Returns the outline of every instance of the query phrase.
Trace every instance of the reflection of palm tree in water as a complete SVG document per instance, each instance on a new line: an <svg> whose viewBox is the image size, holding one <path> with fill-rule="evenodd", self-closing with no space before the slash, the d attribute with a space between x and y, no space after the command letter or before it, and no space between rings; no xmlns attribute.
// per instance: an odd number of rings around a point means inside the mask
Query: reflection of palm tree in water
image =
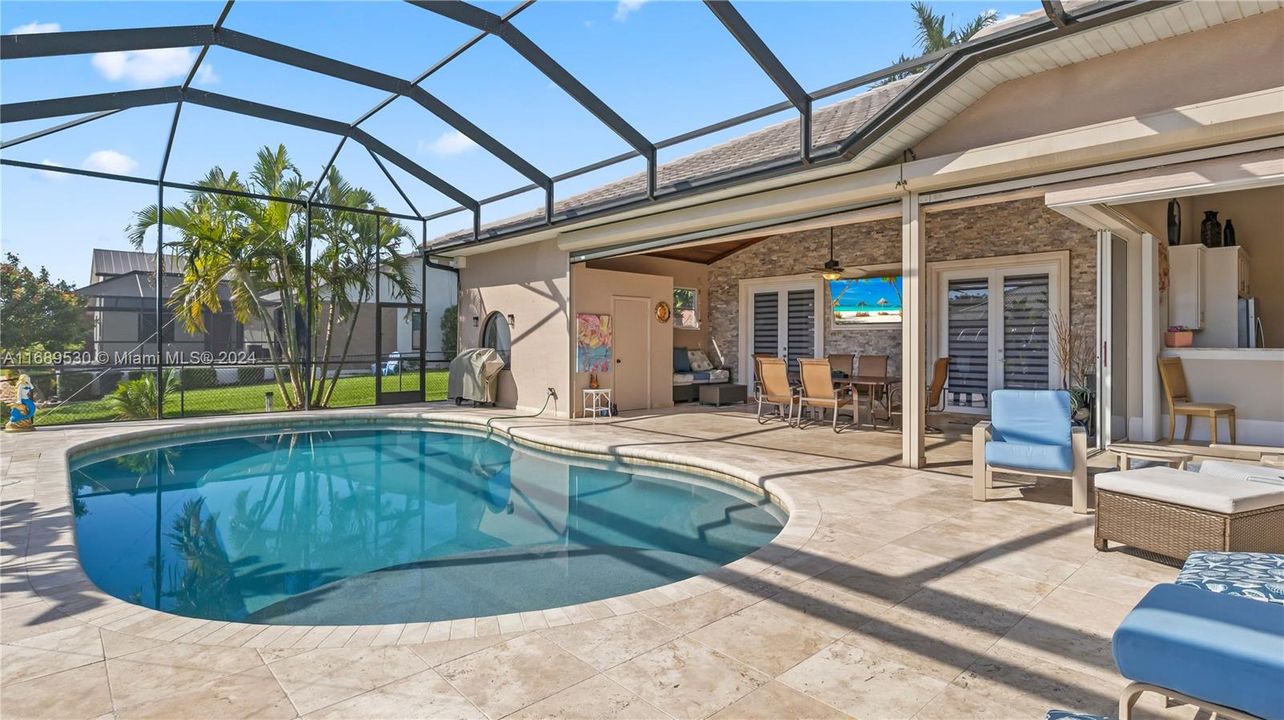
<svg viewBox="0 0 1284 720"><path fill-rule="evenodd" d="M169 581L170 591L165 594L173 599L172 609L181 614L203 617L229 617L242 608L239 597L228 590L233 578L232 565L219 539L215 513L205 513L203 497L185 501L179 514L174 519L167 535L183 563L181 574L178 568L171 568ZM210 615L212 609L216 614Z"/></svg>

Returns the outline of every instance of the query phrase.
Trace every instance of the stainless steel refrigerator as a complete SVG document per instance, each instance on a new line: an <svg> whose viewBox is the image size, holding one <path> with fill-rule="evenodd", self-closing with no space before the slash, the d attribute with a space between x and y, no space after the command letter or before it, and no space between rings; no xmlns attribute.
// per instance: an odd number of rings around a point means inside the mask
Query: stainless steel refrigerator
<svg viewBox="0 0 1284 720"><path fill-rule="evenodd" d="M1242 348L1259 348L1265 346L1262 323L1258 311L1260 304L1256 298L1240 298L1238 302L1238 346Z"/></svg>

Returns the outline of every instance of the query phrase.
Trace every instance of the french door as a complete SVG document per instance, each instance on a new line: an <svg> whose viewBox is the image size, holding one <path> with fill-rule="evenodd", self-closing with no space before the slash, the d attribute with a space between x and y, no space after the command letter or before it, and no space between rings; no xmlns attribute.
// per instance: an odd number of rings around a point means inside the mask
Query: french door
<svg viewBox="0 0 1284 720"><path fill-rule="evenodd" d="M787 359L790 372L798 371L798 359L816 357L822 350L821 332L823 327L821 311L823 300L821 288L818 282L812 279L800 280L742 281L741 296L741 316L744 320L741 330L741 377L748 378L752 385L754 366L751 358L756 355L768 355Z"/></svg>
<svg viewBox="0 0 1284 720"><path fill-rule="evenodd" d="M951 357L944 399L946 411L988 414L990 392L1001 388L1044 389L1060 386L1059 372L1053 350L1054 320L1063 310L1061 273L1055 261L1023 264L1008 264L941 270L937 276L938 310L938 354Z"/></svg>

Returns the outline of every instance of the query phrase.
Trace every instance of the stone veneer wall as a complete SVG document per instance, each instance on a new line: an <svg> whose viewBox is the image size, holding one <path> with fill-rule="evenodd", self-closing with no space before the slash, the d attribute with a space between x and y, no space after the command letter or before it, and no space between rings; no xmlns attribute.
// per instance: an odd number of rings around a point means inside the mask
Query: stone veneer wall
<svg viewBox="0 0 1284 720"><path fill-rule="evenodd" d="M1071 321L1076 325L1096 322L1096 244L1094 232L1047 208L1040 198L928 213L926 223L928 262L980 258L1066 250L1070 252L1070 291ZM709 298L711 337L728 367L739 368L738 281L744 279L814 273L828 257L828 229L776 235L710 265ZM900 262L901 246L900 219L835 227L835 256L847 267ZM826 313L825 351L830 353L889 354L891 367L900 367L901 334L899 325L877 328L833 328Z"/></svg>

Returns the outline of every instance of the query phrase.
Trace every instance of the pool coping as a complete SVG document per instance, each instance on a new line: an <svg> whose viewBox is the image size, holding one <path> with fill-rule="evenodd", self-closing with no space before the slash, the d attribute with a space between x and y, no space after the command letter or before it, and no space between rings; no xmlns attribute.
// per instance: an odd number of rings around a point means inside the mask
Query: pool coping
<svg viewBox="0 0 1284 720"><path fill-rule="evenodd" d="M753 469L692 454L635 445L616 446L587 432L574 439L539 437L540 428L592 427L590 423L554 418L504 417L417 406L415 410L371 409L290 413L289 417L259 415L194 419L126 430L111 426L80 429L94 436L70 436L41 456L35 499L51 520L58 520L48 540L71 544L76 562L55 572L30 573L30 538L24 538L24 548L16 561L34 594L51 603L57 612L90 625L158 641L190 642L216 646L285 649L308 637L322 637L321 645L355 646L359 633L373 645L411 645L440 640L535 630L631 614L697 597L776 569L803 547L817 530L822 515L818 500L808 490L774 478L765 478ZM300 429L346 423L395 424L491 431L518 445L559 454L691 472L766 494L788 514L784 526L771 541L744 557L706 573L649 589L588 602L517 613L414 623L367 625L277 625L198 619L135 605L101 590L86 575L80 563L74 528L69 470L74 457L159 437L197 436L215 431Z"/></svg>

